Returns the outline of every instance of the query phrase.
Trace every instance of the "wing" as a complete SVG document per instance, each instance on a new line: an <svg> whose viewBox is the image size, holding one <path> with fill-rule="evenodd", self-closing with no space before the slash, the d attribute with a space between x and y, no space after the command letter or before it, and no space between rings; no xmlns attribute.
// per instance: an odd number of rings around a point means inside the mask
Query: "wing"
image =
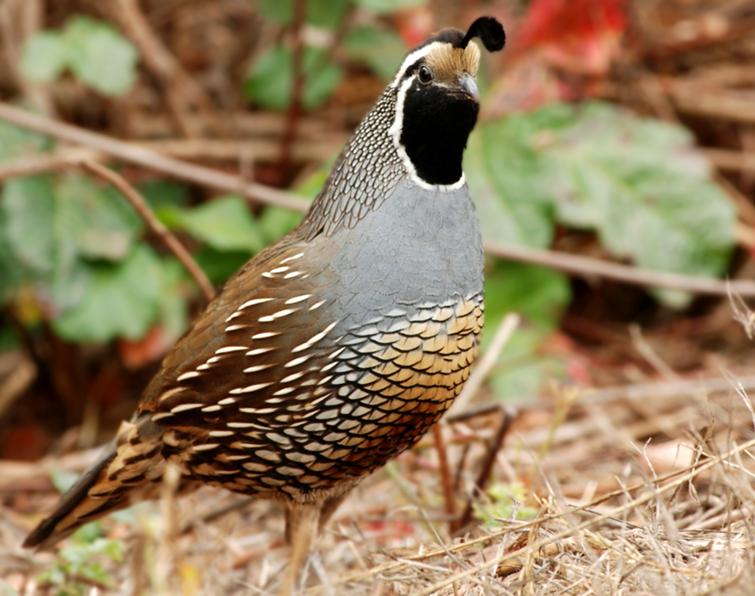
<svg viewBox="0 0 755 596"><path fill-rule="evenodd" d="M190 445L193 452L213 449L219 441L255 428L269 430L275 426L286 425L298 411L316 406L318 396L327 392L318 384L323 374L323 363L335 348L333 333L338 321L329 319L328 276L323 260L310 253L313 245L291 240L262 253L246 265L226 286L199 317L189 333L181 339L166 357L160 370L146 390L138 413L147 415L167 430L164 439L169 452L172 446L180 454ZM253 447L248 444L236 446L240 449Z"/></svg>

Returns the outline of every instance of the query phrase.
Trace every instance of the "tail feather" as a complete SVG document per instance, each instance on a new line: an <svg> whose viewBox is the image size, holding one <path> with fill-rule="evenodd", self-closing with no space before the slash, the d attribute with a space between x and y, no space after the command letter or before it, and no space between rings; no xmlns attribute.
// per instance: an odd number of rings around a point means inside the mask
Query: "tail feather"
<svg viewBox="0 0 755 596"><path fill-rule="evenodd" d="M108 467L115 457L115 450L110 448L101 459L62 496L53 512L38 524L36 528L27 536L23 544L24 547L47 548L66 537L83 524L109 511L122 507L126 499L123 493L109 497L93 498L89 496L90 490L100 482Z"/></svg>
<svg viewBox="0 0 755 596"><path fill-rule="evenodd" d="M22 546L30 548L49 548L81 526L108 513L130 505L133 495L140 499L149 497L142 488L160 478L162 471L162 459L159 442L155 441L151 424L138 421L135 423L124 423L114 444L109 447L98 462L71 487L60 499L52 514L45 518L26 538Z"/></svg>

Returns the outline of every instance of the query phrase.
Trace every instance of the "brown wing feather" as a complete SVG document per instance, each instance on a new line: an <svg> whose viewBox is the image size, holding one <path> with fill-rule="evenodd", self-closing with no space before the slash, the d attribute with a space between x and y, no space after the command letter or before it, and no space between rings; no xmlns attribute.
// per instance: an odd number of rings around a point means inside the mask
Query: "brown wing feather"
<svg viewBox="0 0 755 596"><path fill-rule="evenodd" d="M316 383L322 355L333 349L332 332L336 322L327 320L327 298L323 296L323 280L327 278L322 261L310 257L301 243L291 242L260 255L239 272L197 320L189 333L181 339L165 359L161 370L147 389L138 411L174 433L166 435L167 451L183 452L188 446L210 439L213 433L240 427L256 410L268 426L275 423L276 410L290 412L296 409L288 406ZM278 423L284 424L286 414L279 413Z"/></svg>

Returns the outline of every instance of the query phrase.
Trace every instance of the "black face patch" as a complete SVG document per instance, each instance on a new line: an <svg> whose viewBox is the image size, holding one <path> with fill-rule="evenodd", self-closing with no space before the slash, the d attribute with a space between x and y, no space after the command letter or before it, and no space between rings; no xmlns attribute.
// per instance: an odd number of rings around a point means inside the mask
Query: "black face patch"
<svg viewBox="0 0 755 596"><path fill-rule="evenodd" d="M479 109L478 102L460 90L443 87L435 84L424 85L415 79L407 91L404 103L402 131L400 141L414 166L420 178L430 184L446 185L455 183L461 178L463 153L470 133L475 125Z"/></svg>

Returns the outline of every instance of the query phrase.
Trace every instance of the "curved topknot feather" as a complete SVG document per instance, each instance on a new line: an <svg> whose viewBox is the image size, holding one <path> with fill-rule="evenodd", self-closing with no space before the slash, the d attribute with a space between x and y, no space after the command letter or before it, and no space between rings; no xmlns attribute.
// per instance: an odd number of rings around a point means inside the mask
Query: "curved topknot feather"
<svg viewBox="0 0 755 596"><path fill-rule="evenodd" d="M499 51L503 49L506 39L505 31L501 23L493 17L488 16L484 16L478 18L471 24L458 47L466 48L469 42L474 38L479 37L486 49L491 52Z"/></svg>

